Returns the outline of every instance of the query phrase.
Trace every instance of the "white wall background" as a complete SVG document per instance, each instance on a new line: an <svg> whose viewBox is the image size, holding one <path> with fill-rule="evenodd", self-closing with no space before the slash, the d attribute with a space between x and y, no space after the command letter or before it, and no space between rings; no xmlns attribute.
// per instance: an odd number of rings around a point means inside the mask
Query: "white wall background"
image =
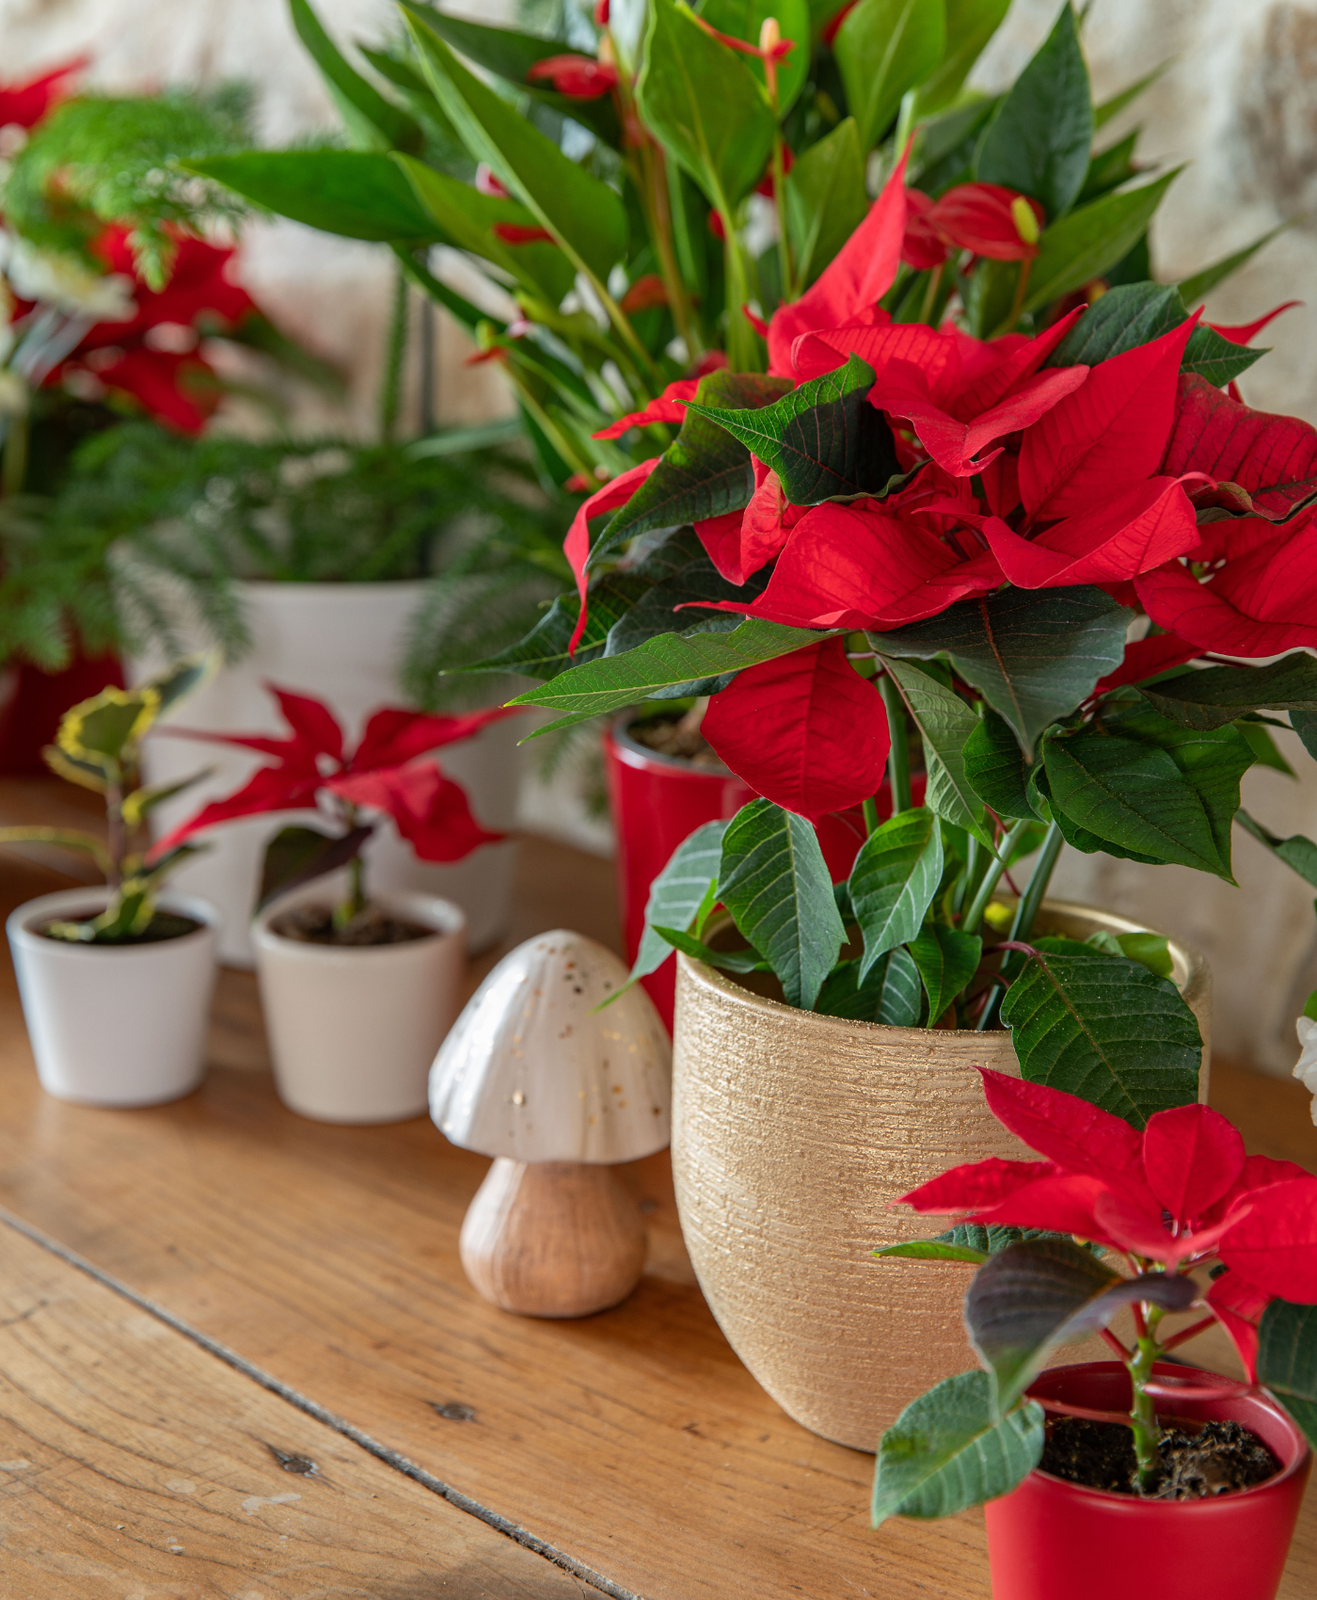
<svg viewBox="0 0 1317 1600"><path fill-rule="evenodd" d="M1242 246L1283 219L1295 224L1207 302L1211 319L1242 323L1287 298L1308 300L1269 330L1275 351L1243 378L1242 389L1251 405L1317 418L1317 225L1317 147L1317 0L1095 0L1085 30L1098 98L1110 95L1163 61L1173 62L1157 86L1110 131L1113 140L1141 120L1140 158L1151 164L1189 164L1162 207L1153 240L1157 275L1170 282ZM275 0L0 0L0 76L11 81L85 50L97 61L91 82L118 91L242 76L257 89L261 137L274 144L331 122L333 109ZM1297 1054L1292 1020L1317 980L1317 929L1310 890L1237 829L1237 889L1176 867L1154 868L1069 854L1059 870L1060 891L1142 919L1197 945L1209 955L1216 975L1218 1047L1275 1071L1287 1071ZM351 373L350 418L359 429L371 424L391 274L383 251L275 222L250 230L242 270L250 290L286 330ZM1293 741L1285 747L1303 781L1260 770L1246 779L1244 803L1276 833L1317 832L1317 769ZM460 365L467 348L459 331L445 322L440 340L439 415L446 420L473 420L505 409L496 371ZM1049 29L1057 0L1016 0L1007 23L976 75L985 88L1008 82ZM394 25L388 0L317 0L325 24L342 40L376 40ZM486 0L457 8L491 21L511 11L511 0Z"/></svg>

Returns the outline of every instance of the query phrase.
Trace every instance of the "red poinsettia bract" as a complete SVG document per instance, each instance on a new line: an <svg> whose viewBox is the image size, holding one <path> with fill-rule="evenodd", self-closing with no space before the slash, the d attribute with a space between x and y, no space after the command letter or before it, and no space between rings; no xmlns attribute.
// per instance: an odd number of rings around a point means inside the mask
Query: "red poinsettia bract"
<svg viewBox="0 0 1317 1600"><path fill-rule="evenodd" d="M465 791L426 755L436 749L472 737L488 724L513 713L505 706L462 715L437 715L386 707L371 714L355 752L345 753L343 730L328 706L319 700L268 685L291 732L289 737L215 734L179 728L160 730L170 734L247 749L272 758L236 793L211 803L152 847L156 858L199 832L234 818L314 807L322 791L348 804L387 813L421 860L446 863L461 859L478 846L504 837L487 830L472 816Z"/></svg>
<svg viewBox="0 0 1317 1600"><path fill-rule="evenodd" d="M89 58L80 57L37 77L17 84L0 84L0 127L15 126L25 129L33 128L62 100L72 93L75 78L90 65Z"/></svg>
<svg viewBox="0 0 1317 1600"><path fill-rule="evenodd" d="M1317 1179L1293 1163L1246 1155L1242 1138L1227 1119L1203 1104L1182 1106L1153 1115L1143 1132L1077 1096L980 1067L987 1104L1001 1123L1044 1159L1034 1161L988 1160L957 1167L900 1198L920 1213L961 1214L972 1224L1044 1229L1079 1236L1122 1254L1136 1271L1183 1271L1216 1258L1229 1270L1214 1282L1204 1301L1229 1331L1252 1378L1254 1371L1257 1319L1273 1297L1301 1304L1317 1304Z"/></svg>

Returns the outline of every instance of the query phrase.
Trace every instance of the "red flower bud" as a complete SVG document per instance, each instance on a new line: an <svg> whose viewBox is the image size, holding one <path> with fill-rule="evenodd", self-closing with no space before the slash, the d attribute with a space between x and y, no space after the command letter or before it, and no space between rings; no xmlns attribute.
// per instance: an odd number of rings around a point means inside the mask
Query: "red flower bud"
<svg viewBox="0 0 1317 1600"><path fill-rule="evenodd" d="M592 100L604 97L617 85L619 79L616 67L583 55L567 53L546 58L534 64L527 74L528 81L549 80L556 91L569 98L581 100Z"/></svg>

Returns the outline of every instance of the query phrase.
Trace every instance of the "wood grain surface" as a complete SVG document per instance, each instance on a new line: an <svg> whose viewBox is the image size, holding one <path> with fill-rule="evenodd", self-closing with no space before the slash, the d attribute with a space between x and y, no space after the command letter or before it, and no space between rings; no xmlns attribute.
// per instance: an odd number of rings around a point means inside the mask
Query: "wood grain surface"
<svg viewBox="0 0 1317 1600"><path fill-rule="evenodd" d="M938 1524L890 1523L875 1535L866 1523L871 1457L823 1442L791 1423L740 1367L699 1295L677 1229L666 1156L624 1169L650 1225L650 1254L639 1290L620 1308L580 1322L550 1323L508 1316L486 1303L467 1286L457 1258L458 1227L488 1163L451 1146L423 1119L389 1128L346 1129L308 1123L281 1108L267 1070L253 980L228 972L219 987L208 1079L200 1092L172 1106L125 1114L63 1105L38 1090L8 973L0 974L0 1204L451 1485L644 1600L988 1599L981 1517L971 1514ZM616 944L610 865L540 840L523 845L514 940L563 924ZM1301 1089L1220 1069L1214 1081L1255 1146L1317 1166L1317 1140ZM1317 1503L1311 1495L1281 1595L1291 1600L1317 1593ZM0 904L59 886L51 873L0 859Z"/></svg>
<svg viewBox="0 0 1317 1600"><path fill-rule="evenodd" d="M5 1600L150 1600L166 1595L191 1600L311 1600L332 1595L372 1600L578 1600L587 1591L578 1580L432 1494L209 1355L183 1335L11 1229L0 1225L0 1596Z"/></svg>

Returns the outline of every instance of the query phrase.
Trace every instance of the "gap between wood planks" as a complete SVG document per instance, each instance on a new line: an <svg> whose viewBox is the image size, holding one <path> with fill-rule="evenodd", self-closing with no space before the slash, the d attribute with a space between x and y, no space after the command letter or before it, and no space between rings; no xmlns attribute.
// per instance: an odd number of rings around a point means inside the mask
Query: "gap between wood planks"
<svg viewBox="0 0 1317 1600"><path fill-rule="evenodd" d="M199 1330L6 1209L0 1207L0 1222L166 1325L253 1382L344 1437L383 1463L506 1537L615 1600L644 1600L641 1596L625 1588L522 1527L447 1484L423 1468Z"/></svg>

